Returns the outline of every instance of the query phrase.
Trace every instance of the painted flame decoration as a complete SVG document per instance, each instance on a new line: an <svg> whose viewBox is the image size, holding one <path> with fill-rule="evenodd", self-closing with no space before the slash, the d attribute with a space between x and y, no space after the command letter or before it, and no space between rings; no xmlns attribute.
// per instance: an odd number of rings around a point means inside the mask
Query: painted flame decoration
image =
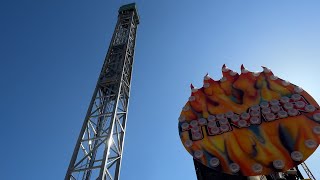
<svg viewBox="0 0 320 180"><path fill-rule="evenodd" d="M265 175L274 172L285 171L301 163L309 157L316 149L320 142L320 113L319 106L315 100L306 92L301 88L281 79L274 75L270 69L263 67L263 72L250 72L242 65L240 75L223 65L222 69L223 77L217 81L210 78L208 74L204 77L204 84L202 88L197 89L191 84L191 95L188 102L184 106L179 118L179 132L181 140L186 149L192 156L203 164L213 169L230 174L238 174L246 176Z"/></svg>

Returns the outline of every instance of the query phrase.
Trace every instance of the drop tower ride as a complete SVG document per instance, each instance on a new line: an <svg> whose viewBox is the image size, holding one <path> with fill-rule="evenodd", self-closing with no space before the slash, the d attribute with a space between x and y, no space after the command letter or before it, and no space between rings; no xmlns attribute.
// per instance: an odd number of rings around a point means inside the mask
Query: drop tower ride
<svg viewBox="0 0 320 180"><path fill-rule="evenodd" d="M135 3L120 6L117 22L109 47L102 69L100 74L81 130L64 180L87 180L91 179L104 180L117 180L119 179L126 127L132 72L132 68L134 60L134 52L136 37L137 26L139 23L139 17Z"/></svg>

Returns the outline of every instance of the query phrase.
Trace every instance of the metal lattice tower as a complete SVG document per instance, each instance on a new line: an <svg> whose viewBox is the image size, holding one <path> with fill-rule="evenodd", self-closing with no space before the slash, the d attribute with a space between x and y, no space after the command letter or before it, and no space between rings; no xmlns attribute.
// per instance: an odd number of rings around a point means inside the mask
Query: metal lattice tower
<svg viewBox="0 0 320 180"><path fill-rule="evenodd" d="M104 180L108 179L115 180L119 179L124 142L130 92L131 78L135 44L137 27L139 23L139 18L135 4L133 3L120 7L117 24L99 77L79 136L64 180L76 180L80 179L84 180L93 179Z"/></svg>

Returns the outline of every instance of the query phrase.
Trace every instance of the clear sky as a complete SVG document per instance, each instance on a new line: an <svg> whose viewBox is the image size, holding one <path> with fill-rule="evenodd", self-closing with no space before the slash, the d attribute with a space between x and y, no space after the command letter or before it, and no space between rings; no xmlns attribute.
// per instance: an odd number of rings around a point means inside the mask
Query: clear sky
<svg viewBox="0 0 320 180"><path fill-rule="evenodd" d="M178 117L182 107L190 95L189 86L191 82L198 87L202 86L203 77L207 72L215 79L221 78L221 66L225 63L232 69L239 72L242 62L250 71L261 71L261 65L271 68L276 75L302 87L320 103L319 79L320 55L320 2L315 0L270 0L266 1L248 0L164 1L138 0L137 4L141 19L138 32L129 112L121 178L125 180L155 180L174 179L195 180L196 177L191 157L181 144L177 129ZM1 119L0 134L2 138L0 151L2 162L0 166L1 179L12 180L24 179L37 180L52 180L63 179L100 71L116 21L118 8L132 1L100 0L91 1L77 0L56 0L52 1L34 0L23 1L11 0L1 0L0 5L0 68L1 96L0 105ZM307 164L317 179L320 179L320 149L307 160Z"/></svg>

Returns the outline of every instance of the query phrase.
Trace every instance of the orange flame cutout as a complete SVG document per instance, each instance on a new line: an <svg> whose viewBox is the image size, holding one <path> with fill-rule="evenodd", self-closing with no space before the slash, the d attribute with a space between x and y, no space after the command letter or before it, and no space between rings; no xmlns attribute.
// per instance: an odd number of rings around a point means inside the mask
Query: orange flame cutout
<svg viewBox="0 0 320 180"><path fill-rule="evenodd" d="M285 171L301 163L311 155L316 149L320 142L320 113L319 106L313 98L301 88L275 76L271 70L263 66L263 72L251 72L241 65L241 75L231 70L224 64L222 67L222 73L223 77L219 80L214 80L207 74L205 75L202 88L196 88L191 84L191 95L188 102L184 106L179 118L179 133L182 142L189 153L205 165L213 169L219 170L231 174L239 174L247 176L251 176L265 174L269 174L273 172Z"/></svg>

